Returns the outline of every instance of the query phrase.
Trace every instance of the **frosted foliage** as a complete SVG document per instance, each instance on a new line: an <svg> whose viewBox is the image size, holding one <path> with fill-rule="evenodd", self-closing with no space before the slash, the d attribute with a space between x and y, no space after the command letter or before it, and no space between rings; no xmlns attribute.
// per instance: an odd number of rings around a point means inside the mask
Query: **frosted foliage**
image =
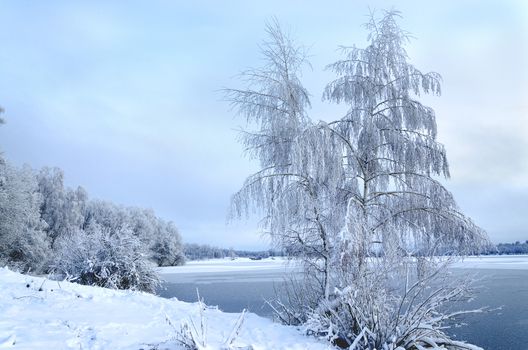
<svg viewBox="0 0 528 350"><path fill-rule="evenodd" d="M242 141L248 153L260 161L262 169L247 179L241 191L233 196L233 215L238 216L256 209L264 213L262 225L278 245L286 249L290 255L309 257L303 261L318 272L314 274L323 295L328 295L330 283L329 265L334 258L332 254L336 236L344 224L345 206L338 204L346 202L342 186L345 176L341 165L340 146L324 124L314 124L308 119L306 110L310 105L308 94L300 82L299 78L305 57L305 51L282 33L276 22L266 28L270 40L261 46L265 62L263 68L250 70L242 73L242 80L248 84L245 90L233 89L227 90L226 94L233 107L248 120L249 124L256 126L256 131L242 131ZM313 259L322 259L323 267L313 263Z"/></svg>
<svg viewBox="0 0 528 350"><path fill-rule="evenodd" d="M86 191L80 187L75 190L64 187L64 175L62 170L58 168L51 169L46 167L37 174L38 189L43 199L40 207L41 217L47 225L45 230L53 247L57 238L64 235L68 235L71 232L82 228L84 221L84 212L86 207L87 197Z"/></svg>
<svg viewBox="0 0 528 350"><path fill-rule="evenodd" d="M129 225L136 236L140 237L141 240L146 243L152 242L159 235L162 230L162 224L155 214L153 210L147 210L133 207L126 209L128 218Z"/></svg>
<svg viewBox="0 0 528 350"><path fill-rule="evenodd" d="M58 241L56 261L52 267L56 277L66 278L71 281L82 284L93 285L116 289L128 289L154 292L159 283L158 278L151 264L148 260L139 239L126 229L121 229L113 231L92 221L84 231L77 231L67 236L61 237Z"/></svg>
<svg viewBox="0 0 528 350"><path fill-rule="evenodd" d="M172 222L164 223L157 236L153 237L153 242L151 246L152 256L153 260L160 266L172 266L181 265L185 262L182 240L178 230Z"/></svg>
<svg viewBox="0 0 528 350"><path fill-rule="evenodd" d="M231 89L226 91L227 95L233 106L241 114L245 116L248 122L257 124L259 129L254 132L242 133L242 141L250 155L258 159L263 168L270 167L279 168L288 166L291 152L291 137L301 131L306 120L306 108L310 106L308 93L300 83L299 76L303 66L306 62L304 48L296 46L287 36L282 33L277 23L267 25L267 33L270 40L263 43L261 48L265 65L261 68L248 70L242 73L241 78L247 85L246 89Z"/></svg>
<svg viewBox="0 0 528 350"><path fill-rule="evenodd" d="M95 223L111 231L124 231L128 232L146 248L146 255L160 266L169 265L180 265L184 263L183 247L178 229L172 222L167 222L160 218L158 218L152 210L133 207L122 207L109 202L101 201L90 201L86 207L85 218L86 224Z"/></svg>
<svg viewBox="0 0 528 350"><path fill-rule="evenodd" d="M82 213L83 221L80 228L71 227L66 234L57 235L55 247L55 254L51 268L56 277L65 277L74 282L117 289L131 289L154 292L159 282L153 267L155 262L159 265L178 265L183 263L183 249L180 235L174 224L166 222L156 216L152 210L136 208L129 208L98 200L84 202Z"/></svg>
<svg viewBox="0 0 528 350"><path fill-rule="evenodd" d="M24 271L43 272L46 264L49 252L49 244L43 229L46 225L40 218L39 207L42 199L37 190L37 185L33 172L29 167L17 168L5 163L0 163L0 262L9 264Z"/></svg>
<svg viewBox="0 0 528 350"><path fill-rule="evenodd" d="M442 331L443 323L460 314L446 314L441 311L447 303L463 299L468 293L466 282L451 284L446 264L440 263L436 257L443 254L454 256L476 252L488 242L485 233L460 212L452 196L437 179L450 176L444 147L436 139L437 133L435 116L432 109L421 104L417 99L423 93L440 94L440 76L436 73L423 73L407 62L408 58L403 45L408 41L407 36L395 23L399 13L389 12L379 21L373 17L367 25L370 43L365 49L351 48L344 49L346 58L329 66L339 77L325 88L324 98L337 103L346 103L349 107L346 116L328 125L341 142L347 178L354 179L348 200L346 222L340 243L341 259L334 272L340 276L334 297L321 303L309 318L310 329L317 333L343 340L353 349L395 348L410 349L430 349L439 348L466 349L474 346L450 340Z"/></svg>
<svg viewBox="0 0 528 350"><path fill-rule="evenodd" d="M345 288L335 290L335 297L329 300L323 300L304 325L309 334L325 337L329 340L346 344L348 349L359 350L371 350L376 349L389 350L462 349L482 350L480 347L463 342L450 339L445 332L446 320L458 325L462 316L469 313L482 312L481 310L446 312L446 304L463 300L464 295L470 293L465 282L438 275L439 269L430 274L416 279L414 283L407 285L401 293L395 293L393 289L380 287L387 283L383 279L386 273L365 274L357 278ZM431 290L423 285L434 279L437 283ZM398 284L393 282L393 288L398 288Z"/></svg>
<svg viewBox="0 0 528 350"><path fill-rule="evenodd" d="M80 187L74 190L64 186L64 174L60 168L44 168L36 174L29 167L17 168L10 165L0 156L0 264L7 264L24 272L45 273L50 271L50 263L57 274L69 276L74 280L82 283L95 284L113 288L129 288L153 291L156 283L155 274L150 265L154 262L160 265L179 265L184 263L183 248L180 235L175 225L155 216L154 211L137 208L129 208L98 200L89 201L86 191Z"/></svg>
<svg viewBox="0 0 528 350"><path fill-rule="evenodd" d="M129 217L125 208L107 201L97 200L92 200L87 204L85 215L85 226L89 223L94 222L101 226L113 231L128 228Z"/></svg>
<svg viewBox="0 0 528 350"><path fill-rule="evenodd" d="M436 139L437 130L434 111L416 100L422 93L440 94L440 76L436 73L423 73L407 62L408 57L403 45L408 41L408 35L396 25L397 12L390 12L380 22L372 18L368 25L370 45L365 50L353 47L344 49L346 58L328 66L339 76L325 88L324 98L337 103L345 103L350 106L347 115L331 125L332 130L341 138L349 175L357 179L358 185L349 201L348 230L352 236L359 225L365 231L361 240L350 238L350 245L360 241L364 249L373 249L373 243L380 244L385 254L399 254L414 253L432 255L443 253L463 254L477 250L479 245L485 242L485 235L472 221L461 214L452 196L434 176L450 176L444 147Z"/></svg>

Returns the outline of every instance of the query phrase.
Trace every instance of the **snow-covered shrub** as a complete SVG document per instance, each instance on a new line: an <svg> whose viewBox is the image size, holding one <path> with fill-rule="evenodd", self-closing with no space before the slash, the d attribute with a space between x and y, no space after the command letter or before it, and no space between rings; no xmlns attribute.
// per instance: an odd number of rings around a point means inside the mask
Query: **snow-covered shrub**
<svg viewBox="0 0 528 350"><path fill-rule="evenodd" d="M336 289L329 300L323 300L310 316L305 324L307 333L330 341L351 350L410 350L443 349L460 350L469 349L476 350L480 347L459 341L452 340L443 330L450 324L455 324L459 316L470 313L482 312L482 309L453 312L448 312L447 307L455 302L465 300L470 293L469 285L466 280L456 281L441 267L421 277L416 274L401 279L387 280L385 273L379 273L380 266L376 266L351 282L342 290Z"/></svg>
<svg viewBox="0 0 528 350"><path fill-rule="evenodd" d="M58 249L53 267L54 276L65 278L73 282L89 285L95 285L115 289L128 289L153 292L159 284L159 280L138 238L125 228L115 231L111 231L95 223L90 223L85 231L79 230L66 237L62 237L57 242Z"/></svg>
<svg viewBox="0 0 528 350"><path fill-rule="evenodd" d="M272 309L274 313L274 317L283 324L298 326L304 324L313 314L317 307L320 300L320 287L316 286L319 282L307 275L301 277L295 275L285 277L282 284L275 287L275 294L279 297L266 302Z"/></svg>

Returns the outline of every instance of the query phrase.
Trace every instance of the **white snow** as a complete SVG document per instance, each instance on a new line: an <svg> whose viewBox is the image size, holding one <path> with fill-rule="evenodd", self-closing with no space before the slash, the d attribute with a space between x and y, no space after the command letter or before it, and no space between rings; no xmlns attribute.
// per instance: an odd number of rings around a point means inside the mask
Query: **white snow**
<svg viewBox="0 0 528 350"><path fill-rule="evenodd" d="M199 303L190 304L173 299L164 299L150 294L130 291L118 291L95 287L83 286L71 283L51 281L41 277L34 277L13 272L5 268L0 268L0 348L25 349L150 349L159 344L159 349L181 349L173 339L176 333L166 320L167 316L178 329L181 323L193 317L195 324L199 324ZM235 342L235 346L250 346L254 349L330 349L328 345L311 337L307 337L294 327L284 326L253 314L247 313L239 335ZM209 307L204 313L208 327L207 331L208 349L218 349L231 332L240 314L225 313Z"/></svg>

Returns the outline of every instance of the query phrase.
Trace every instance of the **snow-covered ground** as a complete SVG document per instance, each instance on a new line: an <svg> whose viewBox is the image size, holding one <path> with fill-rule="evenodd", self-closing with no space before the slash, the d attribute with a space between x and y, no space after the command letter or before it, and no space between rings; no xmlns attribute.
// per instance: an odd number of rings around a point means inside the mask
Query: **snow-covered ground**
<svg viewBox="0 0 528 350"><path fill-rule="evenodd" d="M191 318L199 325L199 303L186 303L173 299L166 299L144 293L125 291L117 291L62 282L51 281L44 278L28 276L16 273L4 268L0 268L0 348L25 349L113 349L155 349L178 349L182 348L173 340L177 333L166 320L168 316L174 326L179 329L181 322L187 321ZM233 345L244 347L252 345L252 349L329 349L328 345L306 336L294 327L283 326L253 314L247 313L239 335ZM240 314L231 314L208 308L204 312L207 325L207 333L208 349L219 349L231 332Z"/></svg>

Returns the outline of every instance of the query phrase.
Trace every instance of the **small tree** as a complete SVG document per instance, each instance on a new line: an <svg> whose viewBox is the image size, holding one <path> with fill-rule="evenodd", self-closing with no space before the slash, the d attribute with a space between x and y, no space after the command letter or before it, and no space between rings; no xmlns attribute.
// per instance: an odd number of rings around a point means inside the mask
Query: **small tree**
<svg viewBox="0 0 528 350"><path fill-rule="evenodd" d="M185 262L185 258L183 252L183 246L179 232L175 225L171 222L161 224L161 229L156 237L154 237L154 242L151 246L152 256L155 262L160 266L172 266L183 265Z"/></svg>
<svg viewBox="0 0 528 350"><path fill-rule="evenodd" d="M47 223L45 231L51 242L51 246L54 247L55 241L61 236L68 235L72 232L82 228L84 221L84 214L87 202L87 193L82 187L78 187L76 191L64 186L64 174L61 169L44 167L37 175L38 185L38 190L42 197L40 208L41 218Z"/></svg>

